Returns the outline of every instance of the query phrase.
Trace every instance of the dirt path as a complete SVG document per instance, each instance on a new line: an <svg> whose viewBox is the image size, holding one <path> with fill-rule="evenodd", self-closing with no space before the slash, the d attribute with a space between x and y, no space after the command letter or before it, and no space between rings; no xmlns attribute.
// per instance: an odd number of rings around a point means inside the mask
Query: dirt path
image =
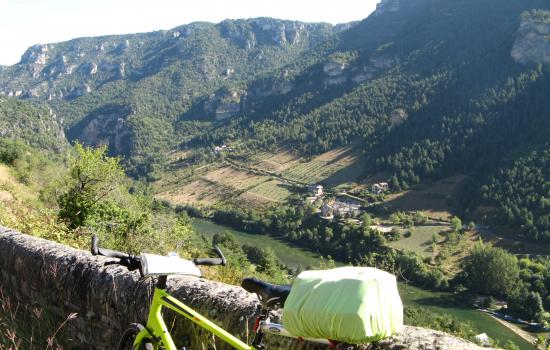
<svg viewBox="0 0 550 350"><path fill-rule="evenodd" d="M532 344L534 344L536 340L536 338L520 328L514 324L508 322L495 316L488 313L486 313L506 327L528 342Z"/></svg>

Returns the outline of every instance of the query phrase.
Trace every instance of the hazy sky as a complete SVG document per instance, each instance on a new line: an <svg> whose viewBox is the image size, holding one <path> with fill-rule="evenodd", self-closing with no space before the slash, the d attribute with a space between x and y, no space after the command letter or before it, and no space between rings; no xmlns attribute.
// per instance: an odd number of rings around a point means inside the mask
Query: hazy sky
<svg viewBox="0 0 550 350"><path fill-rule="evenodd" d="M203 21L218 22L227 18L245 18L265 16L314 22L342 23L365 18L373 11L378 0L214 0L37 0L0 0L0 64L9 65L16 63L27 48L35 44L56 42L84 36L90 36L144 32L162 29L169 29L179 25L195 21Z"/></svg>

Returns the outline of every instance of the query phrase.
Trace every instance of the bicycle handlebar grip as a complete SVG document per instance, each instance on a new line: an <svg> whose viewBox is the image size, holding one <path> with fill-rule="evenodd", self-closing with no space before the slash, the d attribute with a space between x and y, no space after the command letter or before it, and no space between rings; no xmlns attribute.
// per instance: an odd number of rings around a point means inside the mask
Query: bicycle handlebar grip
<svg viewBox="0 0 550 350"><path fill-rule="evenodd" d="M223 259L219 258L196 258L192 260L195 265L204 265L208 266L221 265L223 264Z"/></svg>
<svg viewBox="0 0 550 350"><path fill-rule="evenodd" d="M221 260L221 264L222 266L226 266L227 262L226 259L221 250L218 246L214 246L213 250L218 256Z"/></svg>
<svg viewBox="0 0 550 350"><path fill-rule="evenodd" d="M97 235L93 235L92 239L91 250L92 255L100 255L115 258L122 259L127 258L130 256L128 254L108 249L104 248L99 248L99 239Z"/></svg>
<svg viewBox="0 0 550 350"><path fill-rule="evenodd" d="M131 256L128 254L113 250L104 248L98 248L98 253L103 256L121 259L129 258Z"/></svg>
<svg viewBox="0 0 550 350"><path fill-rule="evenodd" d="M221 265L225 266L227 263L227 261L221 250L218 246L214 246L212 249L216 255L220 257L218 258L197 258L193 259L193 263L196 265L207 265L205 266Z"/></svg>

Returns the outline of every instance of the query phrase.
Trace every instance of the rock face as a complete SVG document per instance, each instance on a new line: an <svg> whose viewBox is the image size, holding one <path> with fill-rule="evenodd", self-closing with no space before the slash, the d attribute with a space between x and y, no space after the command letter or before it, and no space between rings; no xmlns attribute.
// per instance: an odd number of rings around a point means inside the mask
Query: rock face
<svg viewBox="0 0 550 350"><path fill-rule="evenodd" d="M215 120L220 121L231 118L238 114L241 109L241 99L245 95L236 91L227 91L223 90L211 95L209 99L205 104L204 109L207 114L215 118Z"/></svg>
<svg viewBox="0 0 550 350"><path fill-rule="evenodd" d="M0 226L0 282L4 295L8 295L12 300L29 305L42 305L47 316L62 320L73 311L79 315L66 329L72 342L70 348L102 349L113 349L126 325L132 322L143 322L147 314L153 286L152 279L140 280L138 272L130 273L125 268L102 265L111 259L100 257L93 257L90 253L73 249L46 240L25 235ZM238 287L196 278L184 277L171 277L168 284L168 291L173 295L243 340L253 337L246 331L251 329L258 310L258 302L255 296ZM379 349L396 350L410 349L415 350L450 350L483 349L475 345L441 332L406 326L401 333L379 343ZM191 343L185 345L195 349L231 349L227 345L190 326L188 321L180 320L174 324L175 331ZM265 336L268 349L326 349L320 347L275 336ZM279 317L274 313L274 320Z"/></svg>
<svg viewBox="0 0 550 350"><path fill-rule="evenodd" d="M374 13L375 15L379 15L388 12L395 12L399 10L400 6L400 0L381 0L377 5Z"/></svg>
<svg viewBox="0 0 550 350"><path fill-rule="evenodd" d="M289 93L293 88L293 82L286 80L274 80L256 87L253 89L253 93L255 96L266 97L276 95L283 95Z"/></svg>
<svg viewBox="0 0 550 350"><path fill-rule="evenodd" d="M333 61L329 61L324 63L323 68L324 73L330 77L333 77L342 75L345 70L349 65L348 64L344 62Z"/></svg>
<svg viewBox="0 0 550 350"><path fill-rule="evenodd" d="M198 22L174 28L168 31L74 39L69 41L30 47L21 58L20 62L10 67L0 67L0 93L8 94L13 91L23 91L18 97L33 97L44 100L69 99L81 96L82 87L85 83L93 90L98 90L110 83L128 79L134 81L156 74L169 66L177 66L178 73L172 83L176 84L205 77L209 80L226 79L230 77L238 78L242 74L250 78L258 69L252 65L238 66L239 62L226 61L228 57L246 58L251 62L265 61L267 65L277 66L282 63L270 59L288 51L288 58L302 51L315 46L351 24L345 24L335 27L325 23L306 23L268 18L254 18L243 20L227 20L218 24ZM204 38L212 44L207 50L201 42ZM232 72L226 65L236 65ZM197 74L193 68L198 68L201 74ZM243 50L236 55L236 50Z"/></svg>
<svg viewBox="0 0 550 350"><path fill-rule="evenodd" d="M514 45L511 51L511 55L515 61L523 64L528 63L550 63L550 11L534 10L522 15L521 22Z"/></svg>
<svg viewBox="0 0 550 350"><path fill-rule="evenodd" d="M90 114L74 127L69 130L69 137L78 139L85 144L96 146L103 145L108 145L110 151L119 154L123 154L127 152L130 142L131 130L127 123L127 117L131 114L130 110L123 106L112 105L105 108L98 109Z"/></svg>
<svg viewBox="0 0 550 350"><path fill-rule="evenodd" d="M303 41L303 39L309 35L309 29L305 26L311 26L300 22L280 20L271 18L257 18L248 20L244 26L242 20L227 20L220 23L222 33L243 48L251 49L259 45L294 45Z"/></svg>
<svg viewBox="0 0 550 350"><path fill-rule="evenodd" d="M407 120L408 118L408 113L403 109L396 109L391 113L390 118L390 122L392 126L397 126L401 124Z"/></svg>

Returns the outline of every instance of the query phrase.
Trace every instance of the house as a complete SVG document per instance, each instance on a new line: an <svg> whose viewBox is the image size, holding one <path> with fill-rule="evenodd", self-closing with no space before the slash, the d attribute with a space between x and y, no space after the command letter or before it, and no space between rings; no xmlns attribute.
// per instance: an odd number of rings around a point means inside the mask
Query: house
<svg viewBox="0 0 550 350"><path fill-rule="evenodd" d="M216 153L220 153L224 151L227 151L232 152L233 150L233 149L226 146L227 145L223 145L221 146L217 146L214 148L214 152Z"/></svg>
<svg viewBox="0 0 550 350"><path fill-rule="evenodd" d="M334 215L341 216L349 216L354 217L360 214L361 204L351 203L348 201L343 202L343 201L336 200L332 206L334 210Z"/></svg>
<svg viewBox="0 0 550 350"><path fill-rule="evenodd" d="M321 217L323 218L332 219L334 216L334 207L329 204L325 202L322 207L321 212Z"/></svg>
<svg viewBox="0 0 550 350"><path fill-rule="evenodd" d="M371 187L371 192L375 194L380 194L389 190L389 186L387 182L381 182L379 183L373 184Z"/></svg>
<svg viewBox="0 0 550 350"><path fill-rule="evenodd" d="M318 184L308 185L308 190L312 195L317 197L322 196L323 196L323 186Z"/></svg>

